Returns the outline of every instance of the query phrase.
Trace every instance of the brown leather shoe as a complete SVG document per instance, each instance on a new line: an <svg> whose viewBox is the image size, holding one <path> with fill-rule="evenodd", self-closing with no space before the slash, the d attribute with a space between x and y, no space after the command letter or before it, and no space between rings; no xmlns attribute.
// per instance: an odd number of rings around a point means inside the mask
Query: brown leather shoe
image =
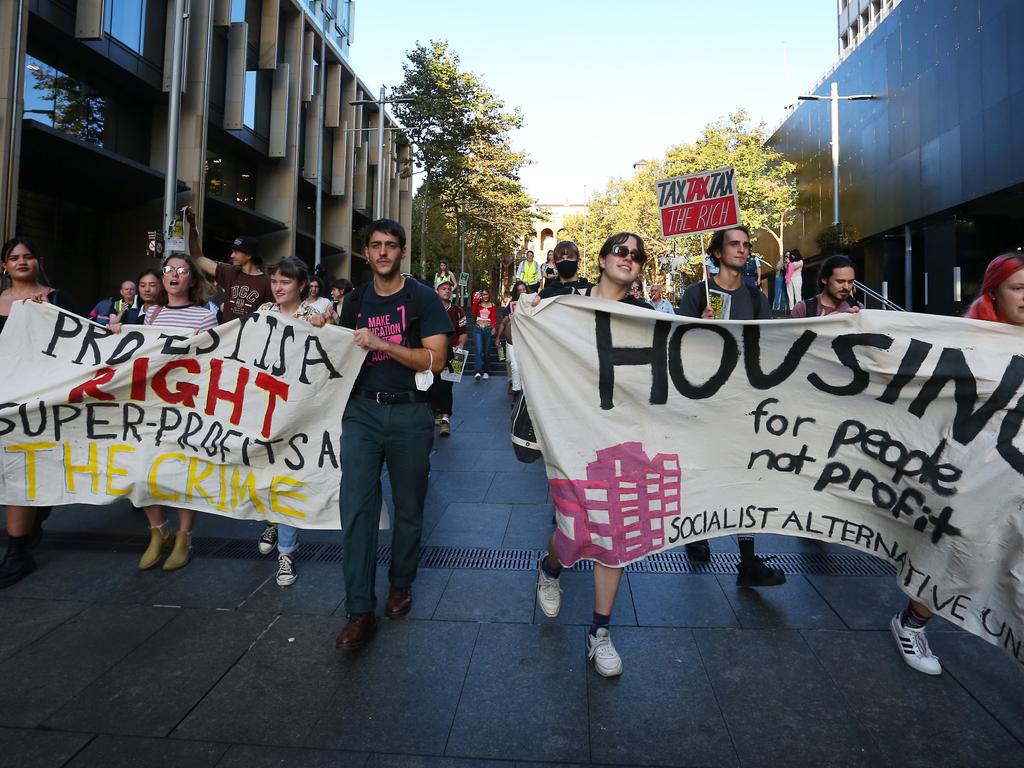
<svg viewBox="0 0 1024 768"><path fill-rule="evenodd" d="M336 648L347 650L359 648L371 637L376 628L376 616L372 613L359 613L349 615L347 623L336 639Z"/></svg>
<svg viewBox="0 0 1024 768"><path fill-rule="evenodd" d="M402 588L391 587L387 601L385 611L386 615L390 618L394 618L403 616L409 612L412 605L411 588L408 587Z"/></svg>

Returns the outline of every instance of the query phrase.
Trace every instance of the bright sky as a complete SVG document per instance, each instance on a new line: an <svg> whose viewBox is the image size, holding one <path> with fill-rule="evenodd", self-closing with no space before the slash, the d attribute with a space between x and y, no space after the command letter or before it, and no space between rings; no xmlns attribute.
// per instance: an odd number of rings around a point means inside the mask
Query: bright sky
<svg viewBox="0 0 1024 768"><path fill-rule="evenodd" d="M514 138L518 149L528 152L533 162L521 174L530 194L545 204L582 203L585 192L603 188L609 177L630 175L637 160L661 156L669 146L694 141L704 125L742 106L773 128L797 95L808 90L837 57L837 18L835 0L563 0L496 2L488 0L362 0L357 3L350 63L372 92L401 83L405 52L419 42L443 38L460 56L463 69L476 73L510 107L520 107L526 123Z"/></svg>

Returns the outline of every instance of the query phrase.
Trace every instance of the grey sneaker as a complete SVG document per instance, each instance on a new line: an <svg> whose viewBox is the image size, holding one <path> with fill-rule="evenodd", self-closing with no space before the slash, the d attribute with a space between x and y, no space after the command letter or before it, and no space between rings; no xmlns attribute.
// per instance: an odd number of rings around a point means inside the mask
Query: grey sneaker
<svg viewBox="0 0 1024 768"><path fill-rule="evenodd" d="M260 554L267 555L274 551L276 547L278 539L278 532L277 525L268 523L261 534L258 540L258 547Z"/></svg>
<svg viewBox="0 0 1024 768"><path fill-rule="evenodd" d="M280 586L288 586L294 583L298 577L291 555L279 554L279 565L276 577L276 583Z"/></svg>
<svg viewBox="0 0 1024 768"><path fill-rule="evenodd" d="M537 593L537 600L545 616L552 618L557 617L560 611L561 599L560 578L552 578L546 575L543 569L542 564L548 553L544 552L541 556L538 566Z"/></svg>
<svg viewBox="0 0 1024 768"><path fill-rule="evenodd" d="M903 626L900 617L900 613L897 613L890 622L890 628L904 662L917 671L930 675L939 675L942 671L941 665L938 658L932 654L926 637L924 628L916 629Z"/></svg>
<svg viewBox="0 0 1024 768"><path fill-rule="evenodd" d="M595 671L603 677L614 677L622 674L623 669L622 660L612 642L607 628L602 627L597 630L596 636L587 634L587 645L588 659L594 661Z"/></svg>

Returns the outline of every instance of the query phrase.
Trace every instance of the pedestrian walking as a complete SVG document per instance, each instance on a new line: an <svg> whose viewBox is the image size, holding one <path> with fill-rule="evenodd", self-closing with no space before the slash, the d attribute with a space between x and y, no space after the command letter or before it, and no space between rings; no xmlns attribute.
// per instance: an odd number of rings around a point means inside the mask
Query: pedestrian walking
<svg viewBox="0 0 1024 768"><path fill-rule="evenodd" d="M444 365L451 321L434 290L401 274L402 260L406 252L406 232L398 222L382 218L371 223L364 242L364 254L373 273L373 281L361 286L346 299L340 325L353 330L356 345L368 351L343 416L341 512L347 623L335 640L338 648L348 650L363 646L376 630L376 601L375 584L378 528L381 506L380 469L387 464L394 504L390 588L384 612L391 618L406 615L413 605L411 588L416 576L422 529L423 507L428 485L429 456L433 441L433 421L423 378L439 372Z"/></svg>
<svg viewBox="0 0 1024 768"><path fill-rule="evenodd" d="M546 258L546 262L542 271L543 283L544 289L549 285L557 282L559 278L556 264L555 253L553 249L547 252Z"/></svg>
<svg viewBox="0 0 1024 768"><path fill-rule="evenodd" d="M449 334L449 345L453 354L466 346L468 332L468 322L464 310L452 301L453 282L446 280L437 286L436 291L451 322L451 330ZM451 436L451 426L450 419L453 412L453 382L442 379L440 373L436 373L430 392L432 407L435 418L435 426L439 426L439 436L446 437Z"/></svg>
<svg viewBox="0 0 1024 768"><path fill-rule="evenodd" d="M540 268L534 259L534 253L531 249L526 251L525 258L519 265L515 274L515 279L521 280L527 284L530 293L537 293L539 289L541 278Z"/></svg>
<svg viewBox="0 0 1024 768"><path fill-rule="evenodd" d="M787 300L785 282L785 276L788 265L788 252L784 252L780 257L776 266L774 284L774 292L772 310L778 312L782 312L788 309L789 305Z"/></svg>
<svg viewBox="0 0 1024 768"><path fill-rule="evenodd" d="M512 297L506 308L506 313L502 320L497 333L499 340L504 338L506 342L506 358L509 368L509 394L515 395L522 391L522 378L513 342L511 322L512 316L521 297L528 293L528 287L523 281L516 281L512 287Z"/></svg>
<svg viewBox="0 0 1024 768"><path fill-rule="evenodd" d="M798 249L792 249L789 253L789 262L786 268L786 274L785 278L787 290L787 298L790 307L794 307L798 301L802 300L802 276L803 262L801 254Z"/></svg>
<svg viewBox="0 0 1024 768"><path fill-rule="evenodd" d="M476 380L487 380L489 376L487 370L487 360L492 339L497 326L497 319L498 307L490 301L490 292L486 287L475 292L472 307L472 313L475 318L473 330L474 346L474 371Z"/></svg>

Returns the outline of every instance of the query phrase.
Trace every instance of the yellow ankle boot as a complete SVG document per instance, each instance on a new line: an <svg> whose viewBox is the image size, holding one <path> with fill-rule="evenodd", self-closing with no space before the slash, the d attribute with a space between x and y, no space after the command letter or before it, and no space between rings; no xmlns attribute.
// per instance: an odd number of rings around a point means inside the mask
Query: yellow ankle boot
<svg viewBox="0 0 1024 768"><path fill-rule="evenodd" d="M162 527L150 527L150 541L148 546L141 557L139 563L139 570L146 570L155 566L159 561L165 548L170 545L172 538L171 532L167 526Z"/></svg>
<svg viewBox="0 0 1024 768"><path fill-rule="evenodd" d="M174 541L174 546L172 551L165 561L163 567L163 571L172 571L184 567L190 560L192 548L189 533L179 531L175 534Z"/></svg>

